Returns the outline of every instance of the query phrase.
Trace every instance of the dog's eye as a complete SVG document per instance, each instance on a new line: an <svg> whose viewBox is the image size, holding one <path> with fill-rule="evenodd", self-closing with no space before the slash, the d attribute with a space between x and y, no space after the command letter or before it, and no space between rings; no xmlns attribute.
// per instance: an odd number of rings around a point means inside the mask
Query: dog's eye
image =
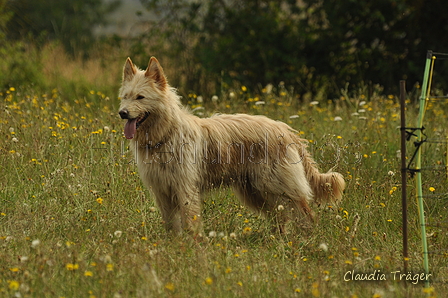
<svg viewBox="0 0 448 298"><path fill-rule="evenodd" d="M141 95L138 95L136 99L139 100L146 98L145 97Z"/></svg>

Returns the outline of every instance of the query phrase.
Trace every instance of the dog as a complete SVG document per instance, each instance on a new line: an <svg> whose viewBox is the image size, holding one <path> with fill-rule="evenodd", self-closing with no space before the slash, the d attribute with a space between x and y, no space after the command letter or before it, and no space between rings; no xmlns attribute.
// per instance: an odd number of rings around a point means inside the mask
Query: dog
<svg viewBox="0 0 448 298"><path fill-rule="evenodd" d="M244 205L264 215L277 223L279 231L284 233L286 223L294 219L299 225L308 226L314 224L314 214L310 206L311 201L319 205L338 203L342 199L345 183L342 175L336 172L320 173L314 161L307 150L307 141L298 137L297 132L285 123L264 117L244 114L218 114L208 118L199 118L182 105L176 90L170 86L162 68L157 59L152 56L146 70L138 69L128 57L123 68L122 85L119 92L120 103L119 116L127 121L124 127L124 135L130 142L130 148L134 153L139 174L143 182L153 193L166 229L178 233L185 231L200 234L202 230L201 209L201 194L210 189L225 186L231 187L235 194Z"/></svg>

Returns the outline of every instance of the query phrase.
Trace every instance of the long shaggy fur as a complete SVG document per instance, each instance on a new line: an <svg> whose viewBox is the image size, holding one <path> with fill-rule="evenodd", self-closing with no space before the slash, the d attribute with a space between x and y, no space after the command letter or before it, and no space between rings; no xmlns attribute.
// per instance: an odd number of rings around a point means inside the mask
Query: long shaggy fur
<svg viewBox="0 0 448 298"><path fill-rule="evenodd" d="M291 219L308 223L313 222L313 213L308 204L313 201L319 204L335 203L341 200L345 184L342 175L335 172L319 173L315 163L306 149L306 141L298 137L296 131L284 123L261 116L253 116L244 114L228 115L217 115L204 119L198 118L181 105L178 94L168 84L161 66L156 59L152 57L146 70L140 70L133 65L132 61L128 58L124 67L123 80L119 95L121 99L120 116L128 121L125 127L126 138L131 138L130 147L135 154L139 173L144 184L153 192L167 229L179 232L185 229L197 232L201 231L201 193L214 187L229 186L245 205L276 220L282 232L285 222Z"/></svg>

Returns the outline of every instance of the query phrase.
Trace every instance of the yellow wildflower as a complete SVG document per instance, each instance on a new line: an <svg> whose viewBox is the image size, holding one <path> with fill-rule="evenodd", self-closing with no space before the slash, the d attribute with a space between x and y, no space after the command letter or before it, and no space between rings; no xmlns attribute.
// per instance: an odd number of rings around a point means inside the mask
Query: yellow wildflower
<svg viewBox="0 0 448 298"><path fill-rule="evenodd" d="M174 291L175 287L173 283L169 282L165 285L165 289L169 290L170 291Z"/></svg>

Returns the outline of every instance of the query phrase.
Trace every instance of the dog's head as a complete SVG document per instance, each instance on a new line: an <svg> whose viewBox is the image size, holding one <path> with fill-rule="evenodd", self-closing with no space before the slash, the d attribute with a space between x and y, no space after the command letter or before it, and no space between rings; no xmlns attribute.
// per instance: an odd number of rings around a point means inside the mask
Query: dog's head
<svg viewBox="0 0 448 298"><path fill-rule="evenodd" d="M160 113L166 105L166 94L169 87L162 68L156 58L152 57L149 62L148 66L146 70L141 70L134 66L130 58L127 58L123 71L123 79L119 94L121 101L119 112L120 118L128 120L125 126L124 131L126 139L131 139L135 136L137 129L141 126L151 122L151 117L153 121L158 117L161 117Z"/></svg>

